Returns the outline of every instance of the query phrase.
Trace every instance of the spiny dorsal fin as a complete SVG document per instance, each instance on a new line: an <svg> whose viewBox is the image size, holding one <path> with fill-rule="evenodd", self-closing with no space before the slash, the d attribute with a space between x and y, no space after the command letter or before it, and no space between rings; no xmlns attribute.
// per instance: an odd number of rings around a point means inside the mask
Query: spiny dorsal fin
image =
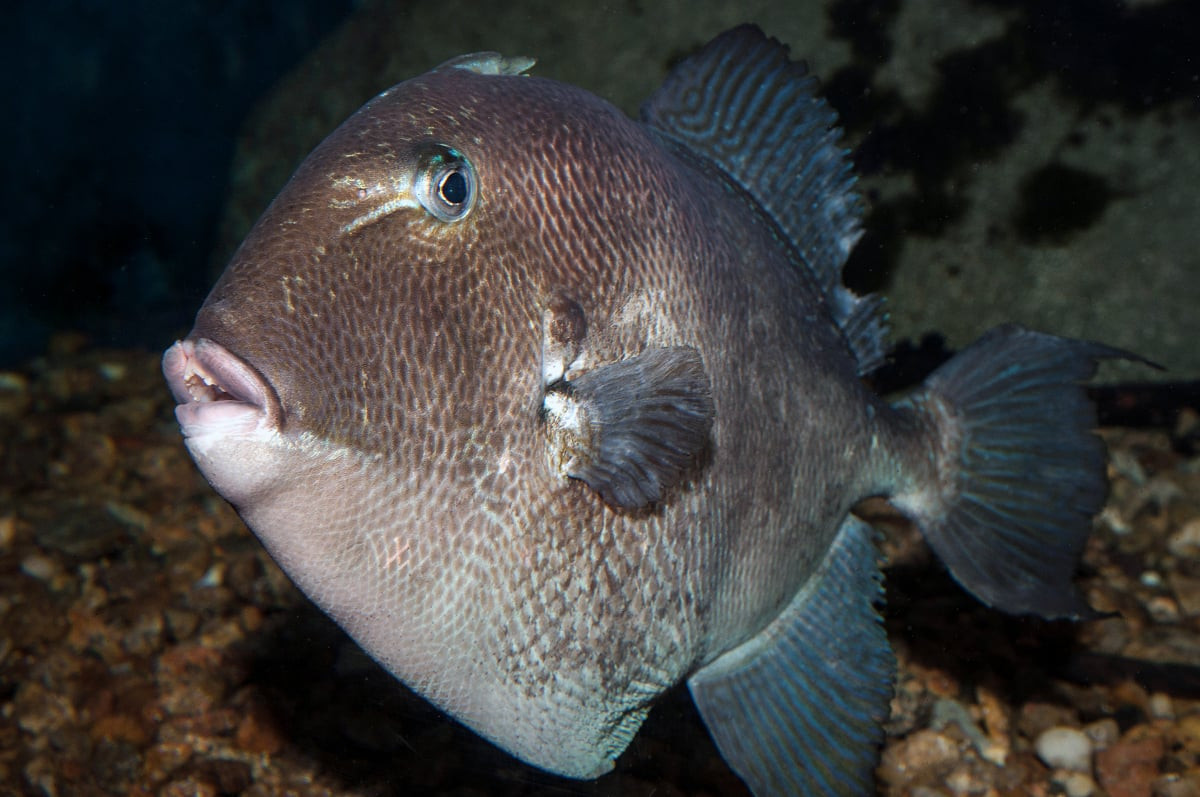
<svg viewBox="0 0 1200 797"><path fill-rule="evenodd" d="M457 56L442 63L433 70L461 69L483 75L500 75L509 76L526 75L536 62L535 58L524 56L506 56L493 51L485 51Z"/></svg>
<svg viewBox="0 0 1200 797"><path fill-rule="evenodd" d="M641 120L715 164L753 197L789 238L825 294L832 313L854 351L863 374L883 362L885 327L878 299L856 296L841 284L841 269L861 233L861 200L853 190L855 180L846 149L840 147L835 113L816 93L817 83L803 64L789 61L786 47L750 24L725 32L675 68L661 86L641 107Z"/></svg>

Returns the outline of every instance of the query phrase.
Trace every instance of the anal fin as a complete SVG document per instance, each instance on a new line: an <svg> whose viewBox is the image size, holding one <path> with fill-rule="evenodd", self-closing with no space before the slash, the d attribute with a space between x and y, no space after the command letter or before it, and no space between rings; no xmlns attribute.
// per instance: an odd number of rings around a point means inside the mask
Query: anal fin
<svg viewBox="0 0 1200 797"><path fill-rule="evenodd" d="M875 604L883 597L873 529L851 515L843 524L820 569L777 618L758 635L704 667L688 680L689 688L705 722L724 758L756 795L863 795L874 793L873 775L891 698L894 662Z"/></svg>

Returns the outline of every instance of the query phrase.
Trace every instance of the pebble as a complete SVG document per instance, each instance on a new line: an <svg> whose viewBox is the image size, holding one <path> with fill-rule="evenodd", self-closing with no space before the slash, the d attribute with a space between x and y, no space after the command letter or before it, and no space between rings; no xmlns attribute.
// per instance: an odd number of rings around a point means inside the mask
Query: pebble
<svg viewBox="0 0 1200 797"><path fill-rule="evenodd" d="M352 729L375 699L340 698L344 687L383 677L357 648L304 622L295 591L227 507L205 487L178 439L155 357L94 357L25 378L0 376L0 461L28 461L17 481L0 479L0 551L12 575L0 597L0 671L17 686L0 711L0 793L64 795L88 793L214 795L237 793L315 797L388 791L372 783L437 784L436 793L488 794L502 781L511 797L545 793L545 781L467 733L431 718L436 713L413 697L395 697L403 720L394 732L338 732L330 740L367 738L382 757L362 759L363 789L329 787L341 765L330 757L312 754L310 727L338 722ZM998 615L961 598L973 621L937 623L949 614L919 595L895 610L918 617L917 630L945 634L945 641L901 656L898 697L879 773L881 797L947 797L1005 795L1088 797L1200 797L1200 702L1186 690L1140 681L1122 669L1030 700L1025 679L1037 665L1003 656L953 664L955 646L966 633L973 651L1010 650L1015 640ZM1184 457L1161 431L1103 430L1146 485L1141 491L1116 474L1110 511L1129 520L1125 535L1098 524L1080 585L1107 618L1070 627L1078 646L1118 664L1129 659L1189 664L1200 659L1200 456ZM709 745L679 745L678 731L650 722L603 792L672 796L737 793L740 787ZM1025 626L1026 644L1054 643L1060 632ZM898 624L892 638L902 654L913 647ZM495 764L460 766L483 749ZM298 720L287 694L295 694L306 718ZM1179 502L1164 478L1185 487ZM703 728L691 727L692 739L707 742ZM313 633L317 642L289 642ZM1076 744L1074 760L1063 749Z"/></svg>
<svg viewBox="0 0 1200 797"><path fill-rule="evenodd" d="M1089 797L1098 791L1098 786L1092 778L1084 773L1075 772L1070 774L1063 784L1067 797Z"/></svg>
<svg viewBox="0 0 1200 797"><path fill-rule="evenodd" d="M53 516L45 518L34 527L34 535L39 545L51 552L61 553L80 560L93 560L117 553L129 545L130 539L129 529L102 506L97 506L81 499L63 504Z"/></svg>
<svg viewBox="0 0 1200 797"><path fill-rule="evenodd" d="M1067 797L1090 797L1098 792L1098 787L1093 778L1082 772L1075 772L1065 771L1060 774L1056 774L1051 780L1063 790Z"/></svg>
<svg viewBox="0 0 1200 797"><path fill-rule="evenodd" d="M1194 749L1200 750L1200 714L1196 713L1192 713L1180 719L1177 728L1177 732L1180 737L1186 744Z"/></svg>
<svg viewBox="0 0 1200 797"><path fill-rule="evenodd" d="M1083 731L1092 742L1095 750L1103 750L1119 739L1120 735L1119 725L1114 718L1107 717L1085 725Z"/></svg>
<svg viewBox="0 0 1200 797"><path fill-rule="evenodd" d="M236 730L235 737L238 747L249 752L271 754L277 753L286 744L287 735L270 713L259 706L252 706L243 715Z"/></svg>
<svg viewBox="0 0 1200 797"><path fill-rule="evenodd" d="M1177 600L1181 612L1188 617L1195 617L1200 616L1200 578L1189 576L1179 572L1172 572L1168 577L1168 583ZM1200 560L1200 552L1194 555Z"/></svg>
<svg viewBox="0 0 1200 797"><path fill-rule="evenodd" d="M1146 602L1146 610L1155 622L1161 624L1173 624L1178 622L1180 618L1180 610L1178 604L1171 598L1161 595L1156 595Z"/></svg>
<svg viewBox="0 0 1200 797"><path fill-rule="evenodd" d="M1167 540L1167 548L1170 553L1181 558L1200 557L1200 516L1189 520L1182 525L1179 530L1172 534Z"/></svg>
<svg viewBox="0 0 1200 797"><path fill-rule="evenodd" d="M33 553L26 556L21 560L20 567L21 571L27 575L42 582L49 582L63 570L57 561L41 553Z"/></svg>
<svg viewBox="0 0 1200 797"><path fill-rule="evenodd" d="M9 514L0 517L0 554L5 553L11 550L16 539L16 519L15 515Z"/></svg>
<svg viewBox="0 0 1200 797"><path fill-rule="evenodd" d="M1079 772L1090 772L1093 747L1091 739L1083 732L1075 728L1059 726L1049 729L1040 734L1034 744L1038 757L1048 766L1055 769L1063 769Z"/></svg>
<svg viewBox="0 0 1200 797"><path fill-rule="evenodd" d="M1157 780L1154 785L1154 797L1200 797L1200 772L1193 771L1182 775L1174 774L1165 776Z"/></svg>
<svg viewBox="0 0 1200 797"><path fill-rule="evenodd" d="M925 777L945 774L961 758L955 741L946 735L926 728L913 733L901 742L886 749L881 762L880 772L884 780L897 783L915 780Z"/></svg>
<svg viewBox="0 0 1200 797"><path fill-rule="evenodd" d="M1139 580L1142 585L1153 589L1157 589L1163 587L1163 577L1156 571L1147 569L1141 573Z"/></svg>
<svg viewBox="0 0 1200 797"><path fill-rule="evenodd" d="M1172 720L1175 716L1174 708L1170 696L1164 693L1155 693L1150 696L1148 703L1148 712L1151 718L1162 720Z"/></svg>
<svg viewBox="0 0 1200 797"><path fill-rule="evenodd" d="M1078 712L1069 707L1057 704L1040 702L1028 702L1021 706L1018 718L1018 731L1028 738L1035 739L1045 731L1055 727L1075 727L1078 723Z"/></svg>
<svg viewBox="0 0 1200 797"><path fill-rule="evenodd" d="M32 404L28 379L23 375L15 372L3 371L0 375L0 419L14 419L26 413Z"/></svg>
<svg viewBox="0 0 1200 797"><path fill-rule="evenodd" d="M1153 734L1147 726L1135 726L1118 741L1105 750L1098 752L1096 757L1097 773L1100 784L1108 793L1110 797L1151 797L1154 782L1158 776L1158 763L1164 752L1164 742L1161 736Z"/></svg>

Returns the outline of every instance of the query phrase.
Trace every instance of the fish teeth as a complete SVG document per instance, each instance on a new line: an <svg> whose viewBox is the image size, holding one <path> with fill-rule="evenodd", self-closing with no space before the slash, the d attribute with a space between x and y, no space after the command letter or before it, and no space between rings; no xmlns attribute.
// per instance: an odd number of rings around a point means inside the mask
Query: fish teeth
<svg viewBox="0 0 1200 797"><path fill-rule="evenodd" d="M190 362L184 378L191 398L194 402L210 402L219 400L228 393L215 378L199 369Z"/></svg>

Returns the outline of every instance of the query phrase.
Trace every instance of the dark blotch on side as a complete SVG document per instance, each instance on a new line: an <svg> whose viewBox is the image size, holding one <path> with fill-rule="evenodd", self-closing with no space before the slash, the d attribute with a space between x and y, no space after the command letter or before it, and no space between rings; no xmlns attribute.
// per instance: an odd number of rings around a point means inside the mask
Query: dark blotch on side
<svg viewBox="0 0 1200 797"><path fill-rule="evenodd" d="M1032 243L1063 243L1077 233L1090 227L1101 217L1113 197L1113 192L1108 183L1100 176L1059 163L1050 163L1028 174L1021 182L1019 202L1012 219L1013 226L1023 239Z"/></svg>
<svg viewBox="0 0 1200 797"><path fill-rule="evenodd" d="M549 327L547 331L552 341L561 344L579 344L586 335L587 323L585 314L579 304L569 297L560 293L552 298L548 309L551 315Z"/></svg>
<svg viewBox="0 0 1200 797"><path fill-rule="evenodd" d="M978 161L994 159L1015 140L1024 120L1009 99L1031 80L1028 74L1010 67L1021 58L1013 42L1004 38L976 48L952 53L938 62L939 80L926 108L908 108L896 93L874 87L873 73L859 65L840 70L825 85L826 95L852 136L861 138L853 157L860 174L912 172L917 190L881 206L869 200L864 238L850 257L844 271L846 284L859 291L879 291L888 285L899 251L899 243L908 235L938 236L962 217L968 207L959 187L970 184L969 171Z"/></svg>
<svg viewBox="0 0 1200 797"><path fill-rule="evenodd" d="M1191 0L1177 0L1135 6L1122 0L1092 0L1086 3L1048 3L1043 0L975 0L981 4L1006 10L1019 9L1021 17L1007 35L1023 37L1032 68L1055 77L1061 92L1088 106L1115 101L1128 111L1138 114L1180 99L1195 98L1195 74L1196 32L1200 27L1200 5Z"/></svg>
<svg viewBox="0 0 1200 797"><path fill-rule="evenodd" d="M893 0L836 0L828 10L831 35L849 42L856 61L822 81L823 93L839 115L851 141L857 142L854 158L859 174L912 172L916 190L880 206L869 200L864 236L844 270L846 284L863 293L886 289L896 266L900 242L910 234L938 236L968 210L961 187L970 184L973 164L998 158L1018 135L1024 120L1010 100L1031 86L1049 77L1063 99L1084 110L1112 102L1128 113L1144 113L1195 94L1194 33L1200 23L1200 5L1190 0L1172 0L1135 8L1117 0L1078 4L1048 4L1039 0L974 0L978 5L996 8L1014 15L1003 34L978 46L949 53L937 63L937 80L927 106L910 108L898 94L878 85L877 72L886 68L893 42L880 28L899 13ZM1034 229L1036 240L1049 240L1064 233L1050 229ZM1091 212L1099 216L1094 200L1110 200L1107 190L1092 198ZM1090 206L1080 204L1074 213L1082 215ZM1065 235L1079 228L1068 225Z"/></svg>
<svg viewBox="0 0 1200 797"><path fill-rule="evenodd" d="M828 13L832 35L849 41L857 57L864 60L882 63L890 57L892 49L890 36L891 26L900 9L900 0L841 0L831 6Z"/></svg>

